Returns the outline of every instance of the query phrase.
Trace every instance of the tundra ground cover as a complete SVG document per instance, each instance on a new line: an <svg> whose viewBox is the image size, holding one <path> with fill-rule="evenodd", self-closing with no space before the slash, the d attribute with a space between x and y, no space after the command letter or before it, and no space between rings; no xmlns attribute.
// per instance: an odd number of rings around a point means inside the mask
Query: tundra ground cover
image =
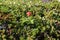
<svg viewBox="0 0 60 40"><path fill-rule="evenodd" d="M0 33L0 40L59 40L60 38L60 2L56 0L50 1L46 3L47 2L43 2L40 0L0 0L0 28L1 26Z"/></svg>

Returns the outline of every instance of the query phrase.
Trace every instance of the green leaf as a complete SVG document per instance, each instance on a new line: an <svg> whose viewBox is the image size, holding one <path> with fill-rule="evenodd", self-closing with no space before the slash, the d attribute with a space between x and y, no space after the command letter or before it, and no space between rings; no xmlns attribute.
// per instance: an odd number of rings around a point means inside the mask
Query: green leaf
<svg viewBox="0 0 60 40"><path fill-rule="evenodd" d="M1 6L1 8L0 8L2 12L9 12L9 8L6 6Z"/></svg>

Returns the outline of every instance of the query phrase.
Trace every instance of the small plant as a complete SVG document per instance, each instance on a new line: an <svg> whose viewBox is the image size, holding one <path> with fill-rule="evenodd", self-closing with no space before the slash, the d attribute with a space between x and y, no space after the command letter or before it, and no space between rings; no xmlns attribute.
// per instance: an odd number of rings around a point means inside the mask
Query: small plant
<svg viewBox="0 0 60 40"><path fill-rule="evenodd" d="M59 40L60 38L60 2L57 0L53 0L48 2L44 2L41 0L0 0L0 28L1 26L0 31L0 40L57 40L55 39Z"/></svg>

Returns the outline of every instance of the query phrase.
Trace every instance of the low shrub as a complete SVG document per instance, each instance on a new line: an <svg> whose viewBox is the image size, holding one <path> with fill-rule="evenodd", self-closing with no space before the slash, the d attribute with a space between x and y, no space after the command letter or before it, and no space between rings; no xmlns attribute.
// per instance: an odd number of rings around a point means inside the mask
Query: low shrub
<svg viewBox="0 0 60 40"><path fill-rule="evenodd" d="M57 40L55 39L59 40L60 38L60 2L56 0L53 0L48 2L44 2L40 0L0 0L0 25L1 29L0 27L0 32L1 36L0 34L0 40Z"/></svg>

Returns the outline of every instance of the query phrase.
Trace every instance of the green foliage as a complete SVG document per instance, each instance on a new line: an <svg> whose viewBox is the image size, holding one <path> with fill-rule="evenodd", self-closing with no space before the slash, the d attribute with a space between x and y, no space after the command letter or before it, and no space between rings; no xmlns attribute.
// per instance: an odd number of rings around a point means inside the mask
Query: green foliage
<svg viewBox="0 0 60 40"><path fill-rule="evenodd" d="M42 0L0 0L0 26L5 27L7 27L1 30L0 29L1 34L0 32L1 36L0 34L0 40L16 40L14 39L19 40L34 40L39 39L37 40L42 40L41 36L42 38L43 36L43 40L52 40L50 39L55 40L55 39L59 40L60 36L60 2L56 0L50 1L46 3L41 1ZM27 14L27 12L31 12L32 15L31 16L27 16L26 12Z"/></svg>

